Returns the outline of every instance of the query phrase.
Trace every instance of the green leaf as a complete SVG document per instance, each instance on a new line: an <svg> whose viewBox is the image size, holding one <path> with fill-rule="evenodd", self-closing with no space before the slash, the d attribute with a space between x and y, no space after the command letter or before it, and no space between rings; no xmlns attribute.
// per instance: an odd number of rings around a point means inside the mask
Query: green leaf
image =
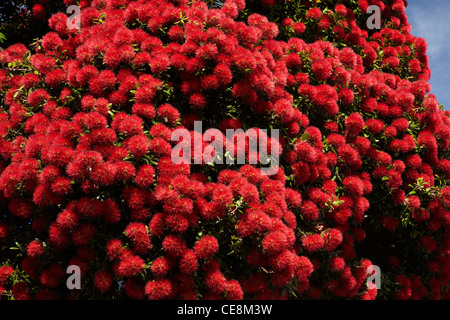
<svg viewBox="0 0 450 320"><path fill-rule="evenodd" d="M300 138L301 141L305 141L309 139L310 136L309 133L305 132L305 134L304 132Z"/></svg>
<svg viewBox="0 0 450 320"><path fill-rule="evenodd" d="M4 34L0 32L0 43L4 43L7 39L5 35Z"/></svg>

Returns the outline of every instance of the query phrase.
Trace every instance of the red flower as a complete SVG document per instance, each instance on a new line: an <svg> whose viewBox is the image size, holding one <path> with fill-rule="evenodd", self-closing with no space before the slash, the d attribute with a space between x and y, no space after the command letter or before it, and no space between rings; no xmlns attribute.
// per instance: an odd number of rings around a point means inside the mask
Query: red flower
<svg viewBox="0 0 450 320"><path fill-rule="evenodd" d="M201 259L208 259L212 257L218 250L219 249L219 245L217 239L213 236L205 235L196 242L193 249L197 257Z"/></svg>
<svg viewBox="0 0 450 320"><path fill-rule="evenodd" d="M224 185L218 184L213 192L212 199L214 202L223 206L230 206L233 201L233 194L231 190L228 186Z"/></svg>
<svg viewBox="0 0 450 320"><path fill-rule="evenodd" d="M364 192L364 186L363 182L359 177L355 176L348 176L343 179L343 184L348 193L356 197L362 196Z"/></svg>
<svg viewBox="0 0 450 320"><path fill-rule="evenodd" d="M52 223L49 227L49 235L48 239L50 243L59 248L63 248L69 243L69 239L63 229L56 224L58 223Z"/></svg>
<svg viewBox="0 0 450 320"><path fill-rule="evenodd" d="M322 60L313 63L311 68L318 81L326 81L331 75L332 71L332 67L330 63L326 60Z"/></svg>
<svg viewBox="0 0 450 320"><path fill-rule="evenodd" d="M31 257L37 257L41 256L44 252L44 248L42 242L38 240L34 240L30 242L27 247L27 254Z"/></svg>
<svg viewBox="0 0 450 320"><path fill-rule="evenodd" d="M51 71L46 75L45 82L46 84L53 88L59 88L63 83L66 79L66 72L60 69L56 69Z"/></svg>
<svg viewBox="0 0 450 320"><path fill-rule="evenodd" d="M262 242L262 246L265 252L269 253L270 254L274 254L279 252L288 247L288 241L286 236L283 232L277 231L276 231L268 233L263 239Z"/></svg>
<svg viewBox="0 0 450 320"><path fill-rule="evenodd" d="M398 226L399 223L397 219L387 216L383 216L380 221L383 227L391 231L395 231L395 230Z"/></svg>
<svg viewBox="0 0 450 320"><path fill-rule="evenodd" d="M345 137L339 134L335 133L331 133L327 138L328 143L335 147L340 147L344 145L345 145L346 141Z"/></svg>
<svg viewBox="0 0 450 320"><path fill-rule="evenodd" d="M32 215L34 206L33 205L30 201L26 201L16 198L11 201L8 207L9 211L14 215L21 218L26 219L30 218Z"/></svg>
<svg viewBox="0 0 450 320"><path fill-rule="evenodd" d="M165 251L169 254L176 257L182 255L185 251L187 249L186 245L184 241L181 237L174 235L169 235L164 238L164 239L162 243L162 246Z"/></svg>
<svg viewBox="0 0 450 320"><path fill-rule="evenodd" d="M117 154L115 154L111 155L112 159L109 160L114 160L119 161L115 163L116 169L116 177L117 181L123 180L124 181L130 180L135 176L136 170L133 164L121 160L126 157L126 150L121 148L116 148ZM114 157L120 158L120 160L118 159L114 159Z"/></svg>
<svg viewBox="0 0 450 320"><path fill-rule="evenodd" d="M342 64L343 64L347 67L351 68L352 69L356 66L357 62L357 56L354 51L350 48L348 47L346 47L342 49L341 48L339 58Z"/></svg>
<svg viewBox="0 0 450 320"><path fill-rule="evenodd" d="M141 134L136 134L125 140L124 142L127 149L130 153L131 154L137 158L140 158L144 156L150 149L150 145L149 140L145 135Z"/></svg>
<svg viewBox="0 0 450 320"><path fill-rule="evenodd" d="M365 124L368 129L374 134L376 134L382 131L384 127L384 123L381 120L377 119L368 119Z"/></svg>
<svg viewBox="0 0 450 320"><path fill-rule="evenodd" d="M297 154L297 159L304 162L311 163L315 163L317 159L317 153L315 149L307 142L300 142L302 143L298 143L295 147L295 150Z"/></svg>
<svg viewBox="0 0 450 320"><path fill-rule="evenodd" d="M51 288L56 288L66 275L65 269L61 266L55 263L53 263L49 268L45 270L41 273L40 280L42 284Z"/></svg>
<svg viewBox="0 0 450 320"><path fill-rule="evenodd" d="M225 287L226 297L229 300L242 300L244 296L244 293L241 286L239 282L235 280L230 280L226 283Z"/></svg>
<svg viewBox="0 0 450 320"><path fill-rule="evenodd" d="M300 184L304 183L310 179L310 167L307 163L300 161L291 166L293 171L296 183Z"/></svg>
<svg viewBox="0 0 450 320"><path fill-rule="evenodd" d="M160 157L166 156L170 156L172 149L171 145L165 140L163 138L157 137L149 141L149 147L150 151ZM141 140L143 141L143 137Z"/></svg>
<svg viewBox="0 0 450 320"><path fill-rule="evenodd" d="M322 190L325 192L329 194L335 194L337 187L337 183L333 180L327 180L323 183Z"/></svg>
<svg viewBox="0 0 450 320"><path fill-rule="evenodd" d="M37 75L33 73L31 74L25 74L20 80L19 85L25 87L23 88L27 90L34 87L39 84L41 80L38 75Z"/></svg>
<svg viewBox="0 0 450 320"><path fill-rule="evenodd" d="M162 256L155 259L152 264L151 267L152 272L158 277L163 277L170 269L170 265L168 259L165 257Z"/></svg>
<svg viewBox="0 0 450 320"><path fill-rule="evenodd" d="M103 206L101 201L97 199L93 199L86 197L82 197L76 204L76 208L81 215L85 217L89 217L93 218L102 216L103 211Z"/></svg>
<svg viewBox="0 0 450 320"><path fill-rule="evenodd" d="M56 62L54 58L41 54L34 54L30 59L31 65L35 68L40 72L44 73L45 74L49 72L54 69L55 69Z"/></svg>
<svg viewBox="0 0 450 320"><path fill-rule="evenodd" d="M220 86L225 86L231 83L233 75L228 65L224 63L219 63L215 66L214 70L214 74Z"/></svg>
<svg viewBox="0 0 450 320"><path fill-rule="evenodd" d="M431 252L435 251L437 247L437 245L436 240L431 237L432 236L424 235L419 241L420 244L426 251Z"/></svg>
<svg viewBox="0 0 450 320"><path fill-rule="evenodd" d="M345 261L343 258L335 256L337 257L331 257L328 263L332 271L339 272L343 270L345 266Z"/></svg>
<svg viewBox="0 0 450 320"><path fill-rule="evenodd" d="M305 218L306 220L311 221L318 219L319 215L319 210L315 203L309 200L305 200L307 201L304 201L301 207L302 214Z"/></svg>
<svg viewBox="0 0 450 320"><path fill-rule="evenodd" d="M154 214L149 224L149 228L151 233L155 235L161 236L162 235L164 231L165 221L164 215L161 213L158 213Z"/></svg>
<svg viewBox="0 0 450 320"><path fill-rule="evenodd" d="M170 125L173 125L180 117L180 112L175 108L169 104L165 103L159 107L157 113L159 117L160 117Z"/></svg>
<svg viewBox="0 0 450 320"><path fill-rule="evenodd" d="M45 18L46 17L46 13L45 9L43 5L38 3L39 4L35 4L32 8L32 13L34 18L38 20L41 20Z"/></svg>
<svg viewBox="0 0 450 320"><path fill-rule="evenodd" d="M72 189L72 184L70 179L63 177L57 177L52 183L51 188L52 192L53 192L59 195L67 195Z"/></svg>
<svg viewBox="0 0 450 320"><path fill-rule="evenodd" d="M314 271L314 267L310 260L305 256L300 256L296 258L295 265L296 265L295 274L296 278L300 281L307 281L310 276L313 272Z"/></svg>
<svg viewBox="0 0 450 320"><path fill-rule="evenodd" d="M5 240L7 237L10 231L10 229L8 225L3 223L0 223L0 242Z"/></svg>
<svg viewBox="0 0 450 320"><path fill-rule="evenodd" d="M335 9L335 13L336 13L342 16L342 17L346 16L347 12L347 9L345 5L343 4L339 4L337 5L336 5L334 9Z"/></svg>
<svg viewBox="0 0 450 320"><path fill-rule="evenodd" d="M126 281L124 285L125 291L129 297L136 299L141 299L144 297L145 291L144 286L139 283L136 279L132 278L131 278Z"/></svg>
<svg viewBox="0 0 450 320"><path fill-rule="evenodd" d="M175 232L179 234L183 233L187 230L189 226L189 222L188 218L181 214L173 213L166 216L165 221L167 227L174 232Z"/></svg>
<svg viewBox="0 0 450 320"><path fill-rule="evenodd" d="M136 90L135 95L136 102L141 103L151 103L156 94L156 90L153 86L147 85L145 85L140 87Z"/></svg>
<svg viewBox="0 0 450 320"><path fill-rule="evenodd" d="M203 268L207 269L210 268L210 270L205 270L206 272L205 281L206 285L210 291L217 294L221 294L225 289L226 288L227 280L220 270L218 266L211 266L207 265Z"/></svg>
<svg viewBox="0 0 450 320"><path fill-rule="evenodd" d="M424 208L420 208L417 210L413 211L412 215L410 216L417 222L422 222L427 220L430 218L430 214L428 210Z"/></svg>
<svg viewBox="0 0 450 320"><path fill-rule="evenodd" d="M258 190L256 186L249 183L240 186L241 188L238 192L242 197L244 201L245 201L249 204L251 204L255 203L259 201L259 195Z"/></svg>
<svg viewBox="0 0 450 320"><path fill-rule="evenodd" d="M316 20L316 21L320 19L322 15L320 8L316 7L312 7L314 8L309 9L306 14L307 19Z"/></svg>
<svg viewBox="0 0 450 320"><path fill-rule="evenodd" d="M111 261L119 257L122 251L123 247L123 246L122 242L118 239L110 239L106 244L105 249L107 250L105 250L108 256Z"/></svg>
<svg viewBox="0 0 450 320"><path fill-rule="evenodd" d="M82 223L77 229L73 231L71 235L72 237L73 243L78 246L87 245L93 237L96 232L96 229L92 224L88 223Z"/></svg>
<svg viewBox="0 0 450 320"><path fill-rule="evenodd" d="M304 23L302 22L298 22L294 23L292 27L294 32L299 35L304 33L306 29L306 27Z"/></svg>
<svg viewBox="0 0 450 320"><path fill-rule="evenodd" d="M200 46L196 51L196 56L203 59L207 60L209 59L213 59L218 52L218 49L216 45L211 43L207 43L207 44Z"/></svg>
<svg viewBox="0 0 450 320"><path fill-rule="evenodd" d="M161 123L157 123L150 128L149 134L154 137L160 137L167 141L170 141L172 132L171 129L170 129L163 124Z"/></svg>
<svg viewBox="0 0 450 320"><path fill-rule="evenodd" d="M248 228L248 232L253 233L258 233L263 232L270 229L272 221L272 220L268 215L261 211L257 210L251 210L245 214L244 219L244 220L240 222L245 224ZM268 212L268 210L265 211ZM238 227L239 229L239 224Z"/></svg>
<svg viewBox="0 0 450 320"><path fill-rule="evenodd" d="M342 232L337 229L331 228L326 230L321 234L324 240L324 249L330 252L334 250L335 250L335 248L341 244L343 239Z"/></svg>
<svg viewBox="0 0 450 320"><path fill-rule="evenodd" d="M324 193L321 189L316 187L312 187L309 191L308 194L311 201L312 201L320 207L323 207L325 203L327 203L330 199L330 195L326 193Z"/></svg>
<svg viewBox="0 0 450 320"><path fill-rule="evenodd" d="M133 32L125 27L120 27L116 32L113 38L113 40L116 44L120 45L127 44L132 44L134 40L134 36Z"/></svg>
<svg viewBox="0 0 450 320"><path fill-rule="evenodd" d="M134 242L139 242L143 239L141 238L146 238L148 237L146 228L144 224L143 223L135 222L130 222L124 231L124 234L128 237Z"/></svg>
<svg viewBox="0 0 450 320"><path fill-rule="evenodd" d="M409 208L413 210L416 210L420 208L421 202L419 198L416 196L412 195L408 197L407 196L406 202Z"/></svg>
<svg viewBox="0 0 450 320"><path fill-rule="evenodd" d="M338 148L338 154L342 161L348 165L353 169L357 169L361 166L362 162L359 154L358 151L351 147L351 146L347 144Z"/></svg>
<svg viewBox="0 0 450 320"><path fill-rule="evenodd" d="M153 119L156 115L156 111L153 105L146 103L135 103L132 108L132 113L140 117L145 118L149 120Z"/></svg>
<svg viewBox="0 0 450 320"><path fill-rule="evenodd" d="M163 72L167 70L169 68L170 64L170 60L168 56L164 54L157 54L151 59L150 63L151 69L154 74L158 74Z"/></svg>
<svg viewBox="0 0 450 320"><path fill-rule="evenodd" d="M204 95L200 93L195 93L189 96L189 103L192 108L195 109L200 109L206 106L206 99Z"/></svg>
<svg viewBox="0 0 450 320"><path fill-rule="evenodd" d="M177 25L175 25L169 28L168 34L171 40L179 42L180 41L185 37L184 31L182 27Z"/></svg>
<svg viewBox="0 0 450 320"><path fill-rule="evenodd" d="M139 256L135 255L131 255L129 256L124 258L120 260L116 273L119 277L130 277L138 275L144 269L145 263L143 259Z"/></svg>
<svg viewBox="0 0 450 320"><path fill-rule="evenodd" d="M111 126L116 132L124 134L126 136L130 136L142 133L143 121L141 118L135 115L129 116L121 113L119 118L119 113L114 119L114 120Z"/></svg>
<svg viewBox="0 0 450 320"><path fill-rule="evenodd" d="M30 300L31 298L31 293L26 283L24 282L17 282L12 288L12 296L13 294L15 300Z"/></svg>
<svg viewBox="0 0 450 320"><path fill-rule="evenodd" d="M14 273L14 269L10 266L9 266L3 265L5 266L0 267L0 285L4 284L6 281L7 280L9 279L10 275Z"/></svg>
<svg viewBox="0 0 450 320"><path fill-rule="evenodd" d="M301 193L297 192L297 191L290 188L286 188L285 192L286 196L286 201L290 207L297 208L301 206L303 199Z"/></svg>
<svg viewBox="0 0 450 320"><path fill-rule="evenodd" d="M155 175L155 171L153 167L150 165L145 164L140 166L138 170L134 179L134 182L140 187L147 187L151 184L153 183Z"/></svg>
<svg viewBox="0 0 450 320"><path fill-rule="evenodd" d="M148 299L153 300L159 300L166 299L170 298L173 292L173 288L172 284L169 280L165 279L159 279L157 280L149 281L145 286L145 293L148 297Z"/></svg>
<svg viewBox="0 0 450 320"><path fill-rule="evenodd" d="M103 217L105 220L105 222L110 224L117 223L121 218L121 212L119 207L116 202L110 199L106 199L102 204L103 206Z"/></svg>
<svg viewBox="0 0 450 320"><path fill-rule="evenodd" d="M377 296L378 290L375 288L371 288L373 289L369 289L361 296L361 300L375 300L376 296Z"/></svg>
<svg viewBox="0 0 450 320"><path fill-rule="evenodd" d="M197 269L199 264L198 263L198 259L196 253L192 250L187 250L181 258L179 267L181 272L185 274L190 274L194 273Z"/></svg>
<svg viewBox="0 0 450 320"><path fill-rule="evenodd" d="M33 107L35 107L44 102L50 99L50 95L48 94L46 90L42 89L36 89L36 90L32 92L28 95L27 102Z"/></svg>
<svg viewBox="0 0 450 320"><path fill-rule="evenodd" d="M391 125L396 128L399 132L403 132L407 130L409 127L409 122L407 119L403 118L399 118L395 120L394 120Z"/></svg>
<svg viewBox="0 0 450 320"><path fill-rule="evenodd" d="M286 18L284 18L281 23L282 26L292 26L294 23L292 19L288 17Z"/></svg>
<svg viewBox="0 0 450 320"><path fill-rule="evenodd" d="M302 240L302 245L305 250L309 252L314 252L319 250L323 248L324 244L324 239L318 234L309 234L311 235L306 235Z"/></svg>
<svg viewBox="0 0 450 320"><path fill-rule="evenodd" d="M363 129L365 125L364 119L363 118L360 113L352 113L352 114L348 116L345 122L347 133L354 136L358 135Z"/></svg>
<svg viewBox="0 0 450 320"><path fill-rule="evenodd" d="M111 273L105 270L100 270L95 274L94 279L94 285L99 291L104 292L108 291L111 286L113 281Z"/></svg>

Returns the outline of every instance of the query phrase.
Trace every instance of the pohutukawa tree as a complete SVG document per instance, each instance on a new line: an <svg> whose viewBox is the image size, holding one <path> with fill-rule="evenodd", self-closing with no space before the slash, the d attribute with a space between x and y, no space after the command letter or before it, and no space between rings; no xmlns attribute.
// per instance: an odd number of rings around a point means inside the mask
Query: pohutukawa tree
<svg viewBox="0 0 450 320"><path fill-rule="evenodd" d="M450 118L430 92L427 42L412 35L405 13L406 0L289 1L275 0L178 1L174 0L65 0L65 5L78 4L81 9L81 29L68 29L66 13L56 13L47 22L52 30L31 47L16 43L0 53L0 137L0 291L3 299L133 298L138 299L449 299L450 259L450 160ZM224 146L235 143L235 152L222 155L235 160L237 153L250 148L226 137L226 129L280 130L276 149L280 158L275 175L262 174L263 164L201 162L180 163L172 162L172 150L181 142L172 140L174 130L187 128L194 139L194 121L202 121L203 130L216 129L216 142ZM381 11L381 29L367 29L368 5L377 5ZM81 268L81 289L70 290L66 284L70 264ZM380 266L381 290L366 285L369 265ZM207 152L208 140L199 149Z"/></svg>

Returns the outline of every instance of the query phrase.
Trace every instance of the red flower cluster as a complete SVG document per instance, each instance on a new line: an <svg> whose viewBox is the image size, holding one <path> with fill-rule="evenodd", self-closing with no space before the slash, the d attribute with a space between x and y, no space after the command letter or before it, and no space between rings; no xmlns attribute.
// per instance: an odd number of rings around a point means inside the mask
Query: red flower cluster
<svg viewBox="0 0 450 320"><path fill-rule="evenodd" d="M384 292L366 288L367 268L373 264L385 265L393 298L408 299L448 297L450 203L449 114L442 111L430 90L425 41L411 35L403 0L344 1L331 10L313 1L302 1L301 8L290 2L264 1L262 9L256 9L257 0L226 0L220 8L209 8L205 1L85 1L80 2L82 9L81 31L67 29L65 13L54 14L48 22L53 31L43 37L35 53L19 43L0 52L0 92L3 100L0 121L0 204L6 214L0 217L0 241L5 249L14 246L14 233L22 229L25 252L8 262L0 259L0 293L9 290L16 299L111 297L122 283L125 293L133 299L283 299L292 297L373 299ZM194 165L172 163L171 155L176 145L170 138L175 129L186 129L195 140L194 121L200 120L209 128L215 128L221 147L233 142L224 137L225 130L254 128L259 136L267 128L280 128L280 139L267 141L267 151L275 144L280 160L277 173L263 176L258 165L212 164L194 158ZM380 6L385 24L380 31L366 31L355 13L373 4ZM65 266L79 265L87 289L72 293L64 287ZM12 285L9 280L16 267L27 273L30 286L24 281ZM235 145L235 153L215 155L234 158L250 145ZM250 2L254 12L247 16L242 12ZM285 17L285 5L296 13ZM208 150L200 145L202 155Z"/></svg>

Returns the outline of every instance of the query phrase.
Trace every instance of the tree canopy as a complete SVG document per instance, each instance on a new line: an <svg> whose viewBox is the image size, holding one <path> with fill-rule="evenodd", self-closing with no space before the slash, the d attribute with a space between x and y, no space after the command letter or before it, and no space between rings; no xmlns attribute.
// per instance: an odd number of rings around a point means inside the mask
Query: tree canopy
<svg viewBox="0 0 450 320"><path fill-rule="evenodd" d="M81 8L81 29L68 29L65 8L47 18L50 30L33 43L26 38L0 52L0 294L8 299L449 299L450 153L450 118L430 92L426 40L413 36L405 12L406 0L250 0L202 1L172 0L64 0L64 6L75 4ZM233 151L219 154L195 127L197 120L214 134L214 144L223 147L234 146ZM68 266L78 266L81 271L81 289L71 289L66 284ZM380 7L381 29L367 29L368 5ZM365 285L374 265L381 269L381 289ZM192 151L184 163L174 163L173 151L187 145ZM274 174L263 174L265 151L276 160ZM250 145L258 138L257 164L251 163ZM231 163L205 160L212 151L212 157L232 159ZM236 163L240 152L246 155L246 163ZM174 133L187 132L183 139L173 140ZM227 129L237 133L230 139ZM270 134L278 129L278 139Z"/></svg>

